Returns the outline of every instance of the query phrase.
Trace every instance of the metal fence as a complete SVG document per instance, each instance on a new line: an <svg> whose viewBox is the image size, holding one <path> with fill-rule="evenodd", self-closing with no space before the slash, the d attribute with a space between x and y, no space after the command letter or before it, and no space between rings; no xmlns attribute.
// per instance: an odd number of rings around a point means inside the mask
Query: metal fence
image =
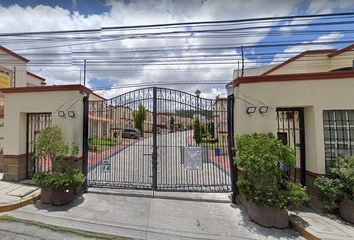
<svg viewBox="0 0 354 240"><path fill-rule="evenodd" d="M129 92L108 100L100 101L90 101L88 115L89 122L88 131L88 186L119 188L132 188L177 191L229 191L231 187L230 174L231 168L228 152L227 99L207 99L177 90L150 87ZM195 150L200 152L194 158ZM139 122L140 117L143 116L143 120Z"/></svg>

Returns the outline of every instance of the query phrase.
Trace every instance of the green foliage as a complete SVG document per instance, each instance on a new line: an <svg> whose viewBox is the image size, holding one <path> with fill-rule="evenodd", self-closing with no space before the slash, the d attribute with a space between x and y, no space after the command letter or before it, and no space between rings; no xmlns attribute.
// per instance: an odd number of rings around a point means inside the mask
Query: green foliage
<svg viewBox="0 0 354 240"><path fill-rule="evenodd" d="M138 110L133 112L133 115L135 126L138 130L139 129L143 137L144 132L143 125L145 119L146 121L147 115L147 111L143 104L139 104L138 109Z"/></svg>
<svg viewBox="0 0 354 240"><path fill-rule="evenodd" d="M74 187L81 186L82 186L85 180L85 177L81 171L77 169L74 169L72 173L71 173L73 184Z"/></svg>
<svg viewBox="0 0 354 240"><path fill-rule="evenodd" d="M170 121L170 125L174 125L175 123L175 118L172 116L171 115Z"/></svg>
<svg viewBox="0 0 354 240"><path fill-rule="evenodd" d="M61 129L58 127L47 127L42 130L35 138L35 148L36 152L35 154L37 158L45 157L49 157L53 166L51 171L36 173L33 177L33 181L38 185L42 187L46 187L54 189L62 190L66 190L76 186L82 185L85 179L84 175L77 169L75 169L73 159L77 156L79 151L79 147L74 144L70 147L63 140ZM66 155L70 154L70 156Z"/></svg>
<svg viewBox="0 0 354 240"><path fill-rule="evenodd" d="M69 146L65 143L63 139L61 130L59 127L55 126L51 126L43 129L35 138L34 144L35 148L35 157L38 158L49 157L50 161L52 162L52 166L54 166L55 161L65 156L69 151Z"/></svg>
<svg viewBox="0 0 354 240"><path fill-rule="evenodd" d="M33 181L38 185L42 187L46 187L54 189L62 190L66 190L72 188L73 186L73 181L72 177L69 173L65 172L66 173L54 172L40 172L42 173L38 173L33 176Z"/></svg>
<svg viewBox="0 0 354 240"><path fill-rule="evenodd" d="M304 188L297 184L288 181L286 174L278 166L284 164L291 168L295 166L295 155L293 151L290 147L283 144L271 134L257 134L249 135L245 134L236 138L236 144L237 156L234 162L243 169L242 177L237 183L239 190L245 194L247 198L262 206L267 206L282 209L294 208L302 204L309 199Z"/></svg>
<svg viewBox="0 0 354 240"><path fill-rule="evenodd" d="M195 119L193 123L193 137L197 144L200 144L202 140L201 132L201 128L199 119Z"/></svg>
<svg viewBox="0 0 354 240"><path fill-rule="evenodd" d="M110 138L93 138L89 139L89 151L92 152L102 152L109 148L110 147L120 144L120 141L116 140L118 139Z"/></svg>
<svg viewBox="0 0 354 240"><path fill-rule="evenodd" d="M321 177L316 179L314 183L315 188L319 190L321 200L325 206L328 210L333 210L337 209L341 200L344 199L354 200L354 157L345 157L337 160L335 167L331 168L330 171L332 175L330 177Z"/></svg>
<svg viewBox="0 0 354 240"><path fill-rule="evenodd" d="M80 170L69 167L67 167L64 172L55 171L51 171L36 173L33 177L33 179L34 183L35 183L41 187L45 187L54 189L63 190L71 189L73 187L80 186L84 183L85 179L85 177Z"/></svg>
<svg viewBox="0 0 354 240"><path fill-rule="evenodd" d="M120 141L115 140L117 139L105 138L91 138L93 139L89 139L89 144L92 145L96 145L111 146L115 146L120 143L118 142Z"/></svg>

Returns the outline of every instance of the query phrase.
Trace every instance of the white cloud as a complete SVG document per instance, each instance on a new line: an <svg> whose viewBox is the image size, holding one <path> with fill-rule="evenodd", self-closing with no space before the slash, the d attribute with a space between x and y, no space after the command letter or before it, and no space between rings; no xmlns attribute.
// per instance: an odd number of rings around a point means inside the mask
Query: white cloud
<svg viewBox="0 0 354 240"><path fill-rule="evenodd" d="M16 5L8 7L0 6L0 33L11 32L44 31L82 29L90 29L113 26L202 21L224 20L293 15L299 13L299 5L303 0L285 1L281 0L265 1L201 0L191 1L187 0L177 1L117 1L109 0L106 4L110 9L107 13L84 15L79 12L71 12L66 9L41 5L34 7L23 7ZM40 49L25 51L17 51L28 57L32 63L38 62L39 66L34 66L29 69L47 78L48 84L73 84L79 82L80 72L83 68L82 64L69 67L48 67L39 65L49 62L57 63L61 61L67 62L73 60L82 62L84 58L80 55L74 54L65 56L60 54L44 61L40 59L44 56L36 56L32 54L43 54L54 51L68 52L73 51L100 51L107 50L106 54L96 55L90 55L88 59L103 60L105 59L116 60L122 58L128 61L143 57L148 55L115 52L111 49L127 49L153 47L179 46L200 45L208 44L213 45L227 44L231 46L238 46L249 43L258 43L267 36L254 34L250 36L227 38L193 38L186 36L182 38L164 39L160 38L152 39L127 39L95 44L49 49ZM123 84L134 84L163 81L172 82L195 80L223 80L227 81L232 79L233 69L237 68L237 62L227 65L212 64L208 65L195 65L179 66L184 71L176 71L176 66L169 65L153 66L152 59L147 59L152 61L139 66L128 67L124 68L131 71L115 71L122 68L119 64L100 67L99 71L93 71L93 67L88 60L88 79L108 79L118 87ZM61 39L44 43L39 41L21 42L0 38L0 43L13 50L74 43L69 39ZM168 87L181 89L193 93L198 87L205 96L216 95L224 91L223 85L196 85L169 85ZM106 96L113 96L129 89L119 89L104 92ZM89 35L91 40L93 35L96 40L108 37L106 32ZM255 63L246 59L246 67L256 66ZM188 51L183 51L179 54L185 56L192 53ZM235 53L234 49L220 53ZM256 26L242 24L234 27ZM164 71L150 70L163 67ZM204 71L191 71L200 68ZM260 23L258 25L267 25L270 23ZM168 29L160 31L168 31L176 29ZM258 31L268 32L263 29ZM171 56L177 52L171 52ZM121 31L122 34L128 31ZM76 1L72 1L74 6ZM83 39L84 43L88 39ZM162 64L165 59L161 59Z"/></svg>
<svg viewBox="0 0 354 240"><path fill-rule="evenodd" d="M335 12L337 10L345 10L349 8L354 6L354 1L352 0L311 0L307 11L310 14L327 14Z"/></svg>

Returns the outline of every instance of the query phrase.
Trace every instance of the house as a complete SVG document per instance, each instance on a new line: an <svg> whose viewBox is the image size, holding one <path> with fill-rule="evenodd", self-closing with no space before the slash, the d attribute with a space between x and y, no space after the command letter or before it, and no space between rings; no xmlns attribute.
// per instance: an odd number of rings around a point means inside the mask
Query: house
<svg viewBox="0 0 354 240"><path fill-rule="evenodd" d="M37 86L41 86L46 85L45 79L27 70L27 64L29 61L28 59L0 45L0 88L11 88L18 87ZM4 139L3 138L4 115L5 105L3 94L0 91L0 152L2 152Z"/></svg>
<svg viewBox="0 0 354 240"><path fill-rule="evenodd" d="M147 115L145 120L144 121L143 127L145 132L152 132L153 122L153 113L149 110L147 108Z"/></svg>
<svg viewBox="0 0 354 240"><path fill-rule="evenodd" d="M311 193L315 178L329 173L330 167L334 165L338 156L353 155L354 151L354 71L353 67L354 53L354 44L339 50L335 49L312 50L303 52L278 65L252 76L237 77L227 85L229 94L234 96L234 135L259 132L267 133L271 132L286 144L294 148L297 160L295 169L290 171L290 177L308 187Z"/></svg>

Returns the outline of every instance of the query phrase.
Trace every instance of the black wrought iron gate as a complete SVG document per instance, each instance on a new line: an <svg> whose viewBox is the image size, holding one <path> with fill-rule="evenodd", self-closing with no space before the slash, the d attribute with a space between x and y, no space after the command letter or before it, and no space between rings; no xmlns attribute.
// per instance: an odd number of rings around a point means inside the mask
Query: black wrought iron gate
<svg viewBox="0 0 354 240"><path fill-rule="evenodd" d="M304 114L304 108L277 108L277 129L278 137L283 143L288 145L294 149L296 160L296 165L294 169L287 169L289 178L296 182L300 182L304 187L306 184L306 170L305 137Z"/></svg>
<svg viewBox="0 0 354 240"><path fill-rule="evenodd" d="M27 130L26 133L26 178L31 178L35 172L39 172L46 171L50 170L51 166L49 161L44 158L40 159L35 156L35 148L34 141L36 136L40 131L46 127L50 126L52 121L52 113L27 113L27 121L26 126Z"/></svg>
<svg viewBox="0 0 354 240"><path fill-rule="evenodd" d="M125 188L148 189L171 191L231 191L231 185L230 173L233 169L230 163L228 145L227 98L207 99L184 92L171 89L150 87L129 92L108 100L96 101L88 101L88 128L87 185L93 187Z"/></svg>

